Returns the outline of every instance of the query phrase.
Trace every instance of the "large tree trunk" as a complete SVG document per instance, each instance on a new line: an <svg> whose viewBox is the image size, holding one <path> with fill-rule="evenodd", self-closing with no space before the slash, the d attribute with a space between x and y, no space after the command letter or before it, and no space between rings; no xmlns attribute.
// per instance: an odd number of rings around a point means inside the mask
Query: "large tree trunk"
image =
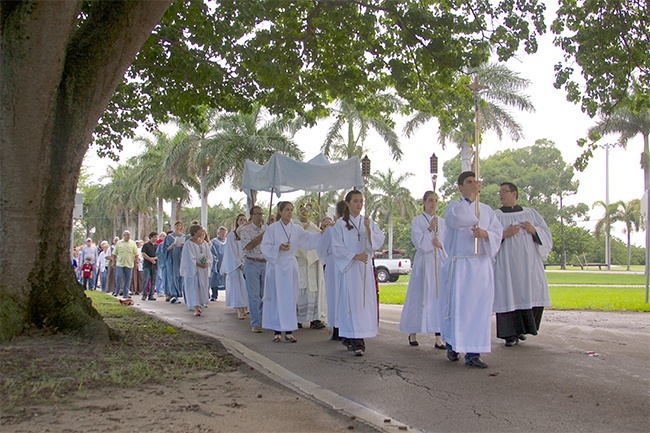
<svg viewBox="0 0 650 433"><path fill-rule="evenodd" d="M37 0L0 3L0 142L2 150L0 165L0 297L4 301L0 313L0 341L6 341L32 326L62 331L80 331L89 336L107 339L109 330L84 293L71 271L69 248L72 213L77 182L81 165L95 126L125 71L171 1L151 1L91 2L88 18L79 26L78 18L82 1Z"/></svg>

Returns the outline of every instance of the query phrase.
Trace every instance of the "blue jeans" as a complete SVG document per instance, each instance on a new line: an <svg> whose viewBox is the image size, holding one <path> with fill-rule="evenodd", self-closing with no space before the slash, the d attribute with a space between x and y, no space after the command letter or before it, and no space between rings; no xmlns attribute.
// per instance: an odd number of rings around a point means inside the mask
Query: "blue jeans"
<svg viewBox="0 0 650 433"><path fill-rule="evenodd" d="M104 269L101 273L101 287L103 292L106 292L107 290L107 276L108 272L107 269Z"/></svg>
<svg viewBox="0 0 650 433"><path fill-rule="evenodd" d="M261 325L263 302L265 273L266 263L258 262L246 259L244 259L244 274L249 301L249 307L251 318L251 326Z"/></svg>
<svg viewBox="0 0 650 433"><path fill-rule="evenodd" d="M466 353L464 359L465 359L465 363L468 363L471 359L480 357L480 354L478 353ZM446 343L447 350L453 350L452 345L451 345L448 343Z"/></svg>
<svg viewBox="0 0 650 433"><path fill-rule="evenodd" d="M129 296L129 289L131 281L133 268L116 266L116 286L115 291L112 295L117 296L120 291L121 283L124 282L123 293L123 297L125 298Z"/></svg>
<svg viewBox="0 0 650 433"><path fill-rule="evenodd" d="M156 291L156 282L157 268L155 267L149 268L143 267L142 288L142 296L143 300L147 296L152 299ZM149 283L149 288L146 287Z"/></svg>

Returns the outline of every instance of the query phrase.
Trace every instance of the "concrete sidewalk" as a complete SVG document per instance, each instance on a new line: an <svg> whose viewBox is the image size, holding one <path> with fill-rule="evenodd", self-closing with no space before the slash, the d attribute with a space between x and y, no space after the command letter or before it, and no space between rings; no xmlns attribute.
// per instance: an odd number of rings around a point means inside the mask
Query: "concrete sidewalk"
<svg viewBox="0 0 650 433"><path fill-rule="evenodd" d="M445 351L433 349L433 336L419 334L420 347L408 347L405 335L397 330L402 306L382 305L379 337L367 341L368 350L362 358L354 357L336 342L330 341L327 330L302 329L295 332L298 344L272 343L272 331L252 334L248 320L237 320L235 312L226 308L222 302L211 302L203 317L195 317L182 305L171 305L161 300L150 302L137 300L136 307L180 327L218 337L231 352L268 376L299 392L312 396L346 416L355 416L383 431L393 431L407 428L411 431L518 431L563 432L569 431L628 432L650 430L650 314L567 311L546 311L540 334L513 348L505 348L502 341L494 338L492 352L483 357L491 368L479 371L446 360Z"/></svg>

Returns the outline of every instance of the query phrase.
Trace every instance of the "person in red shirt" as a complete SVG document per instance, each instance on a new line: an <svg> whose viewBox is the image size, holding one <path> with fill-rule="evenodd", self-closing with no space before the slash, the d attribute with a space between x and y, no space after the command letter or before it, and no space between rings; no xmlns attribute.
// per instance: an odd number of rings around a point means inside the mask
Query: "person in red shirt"
<svg viewBox="0 0 650 433"><path fill-rule="evenodd" d="M91 284L93 275L93 265L91 261L91 257L86 257L85 262L81 267L82 275L82 283L84 287L84 291L89 288L92 289L95 287Z"/></svg>

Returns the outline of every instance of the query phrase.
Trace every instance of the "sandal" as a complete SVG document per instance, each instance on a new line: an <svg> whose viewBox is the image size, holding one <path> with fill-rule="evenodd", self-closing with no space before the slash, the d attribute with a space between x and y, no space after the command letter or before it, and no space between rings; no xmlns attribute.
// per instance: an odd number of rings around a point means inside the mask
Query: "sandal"
<svg viewBox="0 0 650 433"><path fill-rule="evenodd" d="M281 334L276 334L275 336L274 334L273 342L276 343L281 341Z"/></svg>
<svg viewBox="0 0 650 433"><path fill-rule="evenodd" d="M285 334L285 341L292 343L296 343L298 340L291 334Z"/></svg>
<svg viewBox="0 0 650 433"><path fill-rule="evenodd" d="M194 316L201 316L202 314L202 312L201 307L196 306L196 312L195 310Z"/></svg>

